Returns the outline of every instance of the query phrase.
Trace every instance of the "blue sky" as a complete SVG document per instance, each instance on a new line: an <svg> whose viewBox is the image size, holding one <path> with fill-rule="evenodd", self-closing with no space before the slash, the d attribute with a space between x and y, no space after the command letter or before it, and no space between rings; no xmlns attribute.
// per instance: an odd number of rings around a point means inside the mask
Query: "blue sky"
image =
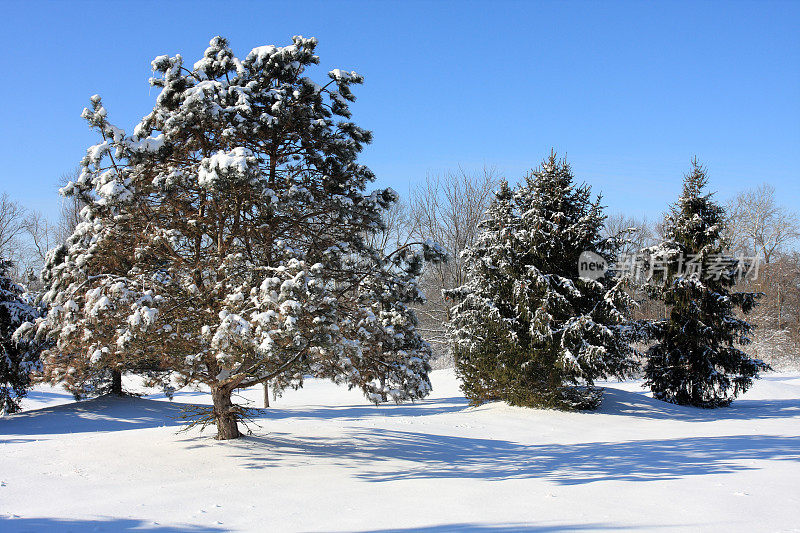
<svg viewBox="0 0 800 533"><path fill-rule="evenodd" d="M95 137L78 116L92 94L101 93L112 121L128 130L151 109L156 93L146 84L155 55L181 53L191 64L201 56L211 36L224 35L241 57L258 44L287 44L293 34L318 37L321 66L308 74L318 80L332 67L356 70L367 78L365 85L356 88L355 122L375 132L374 144L365 151L362 159L380 176L376 186L391 186L403 194L426 175L462 166L468 170L492 165L513 181L537 164L552 148L567 155L577 177L602 192L609 211L656 217L679 194L681 177L695 153L709 168L712 187L723 201L742 189L765 181L774 184L783 204L800 212L800 2L313 2L190 3L180 2L20 2L3 4L0 105L0 189L28 206L54 215L59 202L55 184L61 174L75 167Z"/></svg>

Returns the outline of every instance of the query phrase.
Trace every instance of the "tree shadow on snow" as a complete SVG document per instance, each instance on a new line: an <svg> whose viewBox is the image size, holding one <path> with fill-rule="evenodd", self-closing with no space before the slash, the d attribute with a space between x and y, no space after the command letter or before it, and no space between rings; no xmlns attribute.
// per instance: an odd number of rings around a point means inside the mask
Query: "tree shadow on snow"
<svg viewBox="0 0 800 533"><path fill-rule="evenodd" d="M70 519L48 518L26 518L16 517L12 518L0 517L0 530L7 533L39 532L43 531L54 532L80 532L84 531L135 532L170 533L209 533L227 531L220 527L214 527L191 525L161 525L137 519L120 519L116 518L102 519Z"/></svg>
<svg viewBox="0 0 800 533"><path fill-rule="evenodd" d="M537 525L520 523L496 524L455 523L457 524L444 524L419 527L364 530L358 533L420 533L424 532L445 533L470 532L485 532L500 533L523 532L546 533L564 531L575 532L586 531L620 531L633 529L629 527L594 523L586 524ZM650 529L656 529L660 526L654 526Z"/></svg>
<svg viewBox="0 0 800 533"><path fill-rule="evenodd" d="M98 398L26 411L0 418L0 435L36 435L115 431L180 425L180 421L176 419L181 413L181 408L186 404L181 404L131 397L102 396Z"/></svg>
<svg viewBox="0 0 800 533"><path fill-rule="evenodd" d="M25 411L0 418L0 435L38 435L117 431L168 426L179 426L184 423L178 419L183 408L192 404L130 397L103 396L98 398ZM457 412L468 407L464 398L453 397L444 399L423 400L413 404L387 405L376 406L372 404L335 406L305 406L257 410L255 422L285 419L327 419L350 420L380 417L423 416Z"/></svg>
<svg viewBox="0 0 800 533"><path fill-rule="evenodd" d="M598 411L585 413L590 415L595 413L639 418L673 420L698 422L720 420L750 420L784 418L800 418L800 398L762 400L737 399L731 406L717 409L706 409L676 405L654 399L644 392L634 392L608 387L604 391L603 403ZM291 407L275 407L260 411L257 418L269 420L294 419L300 420L321 419L355 420L376 417L413 417L457 413L469 408L468 402L463 396L429 399L407 404L382 404L377 406L370 404L337 406L311 405Z"/></svg>
<svg viewBox="0 0 800 533"><path fill-rule="evenodd" d="M69 392L63 391L52 391L32 390L28 390L22 402L26 400L37 401L47 401L58 400L73 401L73 396Z"/></svg>
<svg viewBox="0 0 800 533"><path fill-rule="evenodd" d="M484 439L370 428L351 432L339 438L302 438L274 432L264 437L247 437L230 443L231 449L247 468L263 468L307 465L312 458L321 458L328 464L357 469L355 476L367 481L377 482L416 479L449 478L476 478L492 480L543 478L566 486L611 480L636 481L652 481L676 479L688 476L731 473L757 468L751 464L753 460L800 461L800 438L763 435L698 437L672 439L566 444L526 445L500 439Z"/></svg>
<svg viewBox="0 0 800 533"><path fill-rule="evenodd" d="M182 409L189 404L131 397L104 396L100 398L25 411L0 418L0 435L36 435L127 430L182 425L178 418ZM664 419L695 422L723 420L751 420L781 418L800 418L800 399L736 400L730 408L704 409L674 405L656 400L642 392L631 392L609 387L605 389L604 401L597 414L649 419ZM416 417L457 413L468 409L468 403L462 396L422 400L409 404L386 404L378 406L370 404L335 406L316 405L312 406L280 407L256 411L255 422L286 419L307 420L361 420L379 417Z"/></svg>
<svg viewBox="0 0 800 533"><path fill-rule="evenodd" d="M605 388L602 405L596 413L641 418L698 422L722 420L751 420L800 417L800 398L787 399L754 400L737 399L730 406L713 409L706 409L672 404L655 399L642 392L634 392L611 388Z"/></svg>
<svg viewBox="0 0 800 533"><path fill-rule="evenodd" d="M462 397L449 397L423 400L419 400L414 403L398 404L386 404L376 405L372 404L333 406L316 405L312 406L284 407L270 408L259 411L258 418L270 420L291 419L303 420L314 419L326 419L349 420L364 419L374 417L414 417L453 413L461 411L469 407L466 399Z"/></svg>

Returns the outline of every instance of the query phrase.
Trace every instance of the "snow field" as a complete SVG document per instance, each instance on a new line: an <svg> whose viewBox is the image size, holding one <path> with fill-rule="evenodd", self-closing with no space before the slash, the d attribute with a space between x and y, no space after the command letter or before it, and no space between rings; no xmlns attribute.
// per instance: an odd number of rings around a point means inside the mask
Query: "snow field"
<svg viewBox="0 0 800 533"><path fill-rule="evenodd" d="M603 405L596 413L573 413L515 408L498 402L471 409L463 398L451 370L432 372L434 392L430 398L414 404L372 406L358 393L324 381L310 380L304 389L288 392L254 420L253 434L235 441L215 442L212 430L179 432L179 403L209 403L205 392L180 391L172 404L157 394L144 399L99 399L76 403L59 389L38 386L24 403L24 412L0 419L0 531L572 531L595 530L723 531L799 531L800 523L800 374L769 374L729 408L706 410L674 406L653 400L642 391L640 382L608 383ZM257 406L263 392L257 388L242 393Z"/></svg>

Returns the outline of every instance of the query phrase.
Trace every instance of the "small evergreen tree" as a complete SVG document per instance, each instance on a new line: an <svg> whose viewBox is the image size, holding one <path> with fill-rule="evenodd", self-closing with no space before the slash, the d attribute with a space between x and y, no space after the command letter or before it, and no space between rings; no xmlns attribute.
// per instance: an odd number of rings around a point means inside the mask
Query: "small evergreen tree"
<svg viewBox="0 0 800 533"><path fill-rule="evenodd" d="M23 287L13 282L9 277L10 262L0 259L0 413L13 413L20 409L19 400L25 396L30 385L32 372L38 368L38 352L33 344L18 339L13 335L20 325L37 317L37 310L29 301Z"/></svg>
<svg viewBox="0 0 800 533"><path fill-rule="evenodd" d="M656 398L672 403L710 408L728 405L737 395L746 391L761 371L769 367L760 360L751 358L736 345L748 345L752 326L737 315L737 309L746 314L756 305L757 293L730 292L741 266L737 260L726 255L728 244L724 237L725 211L713 198L713 193L703 193L707 183L706 171L694 158L690 172L685 177L682 196L672 207L665 224L665 241L649 249L649 269L652 281L650 293L668 307L668 318L650 323L650 335L655 342L648 350L645 371L646 381Z"/></svg>
<svg viewBox="0 0 800 533"><path fill-rule="evenodd" d="M589 186L575 186L570 166L553 153L539 168L526 177L525 183L513 190L503 181L481 227L482 231L475 245L466 252L469 283L447 294L460 302L453 308L450 329L457 370L465 395L475 404L499 398L515 405L569 409L596 408L601 400L601 391L594 387L594 380L613 375L622 376L635 367L626 324L626 313L631 302L625 292L623 282L607 274L596 280L578 277L579 257L583 251L594 252L609 261L613 252L610 241L600 236L604 218L599 197L592 200Z"/></svg>
<svg viewBox="0 0 800 533"><path fill-rule="evenodd" d="M369 244L370 236L383 228L382 215L398 197L391 189L364 194L375 175L356 158L372 134L350 121L351 86L363 82L360 75L334 68L321 86L303 74L318 61L315 39L297 37L286 47L261 46L239 60L223 38L215 37L200 60L188 68L180 55L155 58L152 85L161 89L153 109L129 135L111 123L98 95L83 115L103 139L84 156L80 177L62 190L83 203L82 221L66 244L53 254L45 271L47 317L31 328L37 337L55 340L58 346L45 354L45 375L52 381L84 382L107 368L137 368L155 356L164 387L202 382L212 390L213 410L196 414L202 423L215 423L220 440L239 437L238 421L246 411L232 402L232 391L269 381L275 391L301 386L305 375L323 377L361 388L372 401L416 399L429 394L429 347L416 331L417 318L409 305L422 299L416 281L424 260L440 258L435 245L405 246L387 256Z"/></svg>

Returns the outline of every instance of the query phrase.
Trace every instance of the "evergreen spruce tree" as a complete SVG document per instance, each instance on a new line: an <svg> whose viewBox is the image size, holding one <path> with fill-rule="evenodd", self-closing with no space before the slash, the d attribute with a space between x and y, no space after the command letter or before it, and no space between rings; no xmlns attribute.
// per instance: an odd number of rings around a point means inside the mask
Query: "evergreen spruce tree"
<svg viewBox="0 0 800 533"><path fill-rule="evenodd" d="M706 171L695 158L684 182L682 195L666 219L665 241L649 250L652 295L667 305L669 317L650 324L650 334L655 343L648 350L645 371L646 381L656 398L677 404L711 408L728 405L737 395L746 391L760 372L769 367L761 361L751 358L736 345L748 345L752 326L737 314L737 310L746 315L755 305L758 294L731 292L740 268L737 260L727 255L727 243L724 238L725 210L714 201L712 193L703 193L707 183Z"/></svg>
<svg viewBox="0 0 800 533"><path fill-rule="evenodd" d="M239 437L238 422L247 412L232 402L232 391L269 381L275 391L301 386L305 375L323 377L361 388L371 401L402 401L427 396L430 349L416 330L417 319L410 306L422 299L416 280L425 259L440 259L440 250L430 242L407 246L387 255L368 244L370 235L383 229L383 214L399 197L390 189L364 194L375 175L356 158L372 134L350 122L351 86L363 82L360 75L334 68L321 86L303 74L317 62L316 40L296 36L288 47L257 47L240 61L223 38L215 37L201 60L188 67L180 55L156 57L151 85L161 89L153 109L129 135L111 123L98 95L83 115L103 139L83 159L81 176L62 191L83 203L82 220L66 244L53 254L45 270L47 316L28 327L28 335L58 343L44 354L45 376L52 382L83 382L107 368L136 368L155 356L161 382L165 388L199 382L210 386L214 409L196 414L200 423L215 423L220 440Z"/></svg>
<svg viewBox="0 0 800 533"><path fill-rule="evenodd" d="M589 186L576 186L569 165L553 153L513 191L504 181L481 227L482 231L475 245L467 251L468 283L447 294L457 300L450 327L457 372L462 381L462 389L473 404L499 399L517 405L566 409L590 409L599 406L602 392L593 385L598 378L624 375L635 367L626 315L630 302L622 282L607 274L596 280L578 277L579 254L586 251L595 253L609 261L614 250L609 241L599 236L604 219L599 197L593 200Z"/></svg>
<svg viewBox="0 0 800 533"><path fill-rule="evenodd" d="M18 339L13 335L20 325L37 317L37 310L29 301L23 287L12 281L9 276L10 262L0 259L0 413L12 413L19 410L19 400L25 396L31 384L32 372L38 368L38 352L33 344Z"/></svg>

